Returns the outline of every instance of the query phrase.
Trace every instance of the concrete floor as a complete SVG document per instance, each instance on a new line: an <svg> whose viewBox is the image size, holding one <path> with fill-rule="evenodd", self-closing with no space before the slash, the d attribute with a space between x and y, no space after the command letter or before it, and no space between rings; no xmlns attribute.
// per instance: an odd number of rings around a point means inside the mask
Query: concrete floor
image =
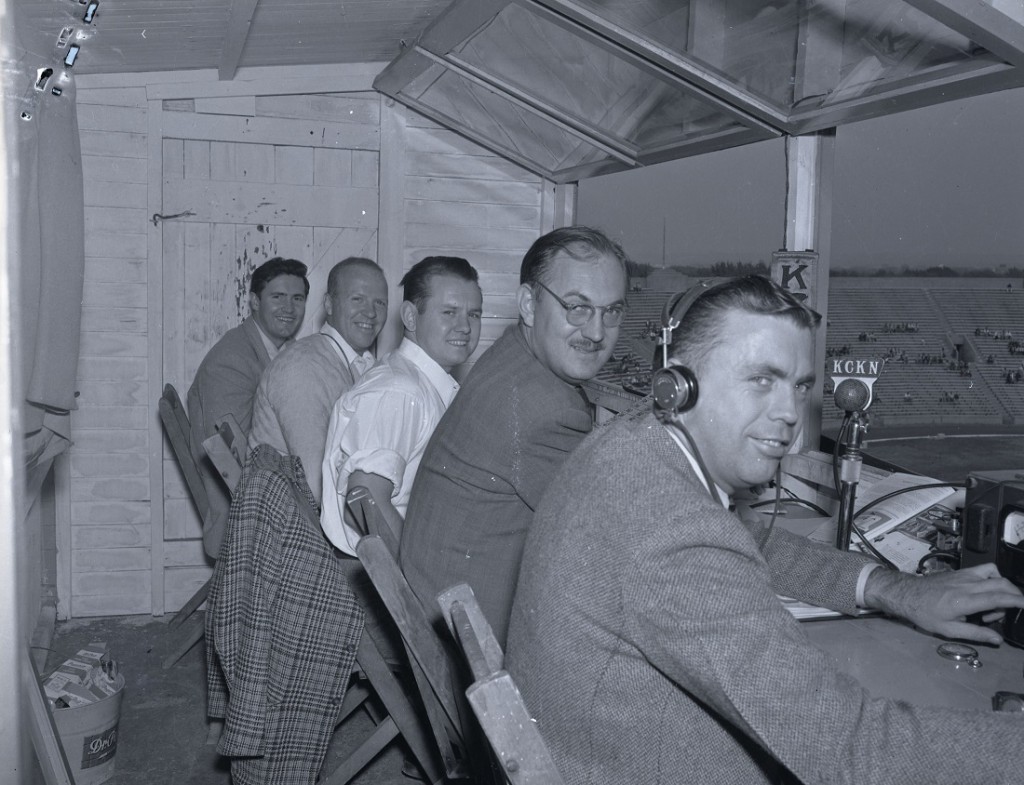
<svg viewBox="0 0 1024 785"><path fill-rule="evenodd" d="M161 663L183 634L183 628L169 629L170 616L159 619L145 617L114 617L57 622L43 674L47 674L86 643L105 640L113 658L118 661L126 682L122 706L114 773L107 785L227 785L231 782L228 761L217 754L213 743L207 744L208 728L205 713L205 661L202 641L191 649L178 663L164 671ZM394 742L353 781L357 785L416 785L416 781L401 775L405 750ZM329 773L355 744L374 727L365 711L359 710L334 735L323 770ZM201 611L185 624L200 624L203 617Z"/></svg>

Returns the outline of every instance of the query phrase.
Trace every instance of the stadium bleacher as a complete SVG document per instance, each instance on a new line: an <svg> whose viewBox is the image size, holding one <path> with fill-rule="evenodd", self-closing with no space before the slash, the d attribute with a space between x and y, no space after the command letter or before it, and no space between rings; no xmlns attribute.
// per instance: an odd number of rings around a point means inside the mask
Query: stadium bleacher
<svg viewBox="0 0 1024 785"><path fill-rule="evenodd" d="M865 288L831 287L826 344L828 355L868 359L889 357L876 386L871 411L874 422L881 424L971 423L1024 424L1024 383L1006 384L1006 370L1024 370L1024 354L1010 354L1006 332L1024 342L1024 294L995 288L977 289L898 285L881 278L876 285ZM649 328L660 326L662 308L672 291L630 291L627 300L629 308L612 359L598 376L600 382L642 394L649 392L649 372L656 345ZM843 415L826 394L823 419L836 421ZM830 361L825 368L825 382L830 381Z"/></svg>
<svg viewBox="0 0 1024 785"><path fill-rule="evenodd" d="M667 291L630 291L627 296L627 311L612 358L598 375L598 381L619 386L642 395L649 391L650 371L657 342L650 335L650 328L659 329L665 301L674 293Z"/></svg>
<svg viewBox="0 0 1024 785"><path fill-rule="evenodd" d="M1001 422L1010 413L1000 406L988 382L980 377L969 353L962 350L962 337L946 317L946 310L937 302L936 291L927 288L887 287L883 284L866 289L844 289L835 287L830 290L827 350L836 354L848 348L850 357L889 358L875 387L871 413L877 422L889 424L914 424L950 421ZM827 399L823 408L825 419L839 419L843 414ZM940 290L946 296L961 294L958 290ZM961 355L968 360L965 366L956 364ZM991 298L995 292L977 292Z"/></svg>
<svg viewBox="0 0 1024 785"><path fill-rule="evenodd" d="M1011 416L1024 422L1024 383L1006 384L1006 372L1024 374L1024 353L1011 353L1009 345L1012 340L1024 341L1024 303L1019 293L998 291L935 292L935 299L952 326L964 339L974 360L973 367L985 382L999 404Z"/></svg>

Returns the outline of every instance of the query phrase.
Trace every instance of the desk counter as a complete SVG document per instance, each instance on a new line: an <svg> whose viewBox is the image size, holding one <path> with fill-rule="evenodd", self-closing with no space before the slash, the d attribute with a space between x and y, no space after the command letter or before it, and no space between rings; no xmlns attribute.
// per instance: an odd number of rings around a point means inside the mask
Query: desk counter
<svg viewBox="0 0 1024 785"><path fill-rule="evenodd" d="M978 652L982 666L978 668L944 658L936 652L943 640L916 630L906 624L876 616L803 622L804 627L812 643L834 656L841 670L856 678L873 696L906 700L915 704L965 709L992 710L991 698L998 691L1024 692L1024 650L1005 643L999 647L971 644Z"/></svg>

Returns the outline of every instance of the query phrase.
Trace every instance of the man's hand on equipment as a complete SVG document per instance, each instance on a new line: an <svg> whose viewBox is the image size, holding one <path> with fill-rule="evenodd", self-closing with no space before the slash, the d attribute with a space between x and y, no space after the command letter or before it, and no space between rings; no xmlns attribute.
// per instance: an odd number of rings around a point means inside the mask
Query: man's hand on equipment
<svg viewBox="0 0 1024 785"><path fill-rule="evenodd" d="M1004 608L1024 608L1024 596L1019 588L1001 576L993 563L957 570L919 577L884 569L875 569L868 578L864 595L867 606L907 620L928 632L950 638L968 640L998 645L1003 638L993 629L968 622L967 617L981 612L986 623L1002 617Z"/></svg>

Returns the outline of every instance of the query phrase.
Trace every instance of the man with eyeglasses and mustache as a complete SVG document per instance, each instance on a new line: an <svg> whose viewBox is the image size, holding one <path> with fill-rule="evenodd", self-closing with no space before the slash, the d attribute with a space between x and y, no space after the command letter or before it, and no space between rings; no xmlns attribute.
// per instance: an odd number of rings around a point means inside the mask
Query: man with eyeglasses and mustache
<svg viewBox="0 0 1024 785"><path fill-rule="evenodd" d="M429 614L437 617L435 593L455 583L469 582L500 643L504 643L523 544L537 504L555 472L593 426L592 408L580 385L597 374L611 356L624 315L627 280L626 257L621 247L598 230L576 225L557 229L537 239L523 258L516 298L519 318L478 360L429 441L413 486L398 558L404 573Z"/></svg>

